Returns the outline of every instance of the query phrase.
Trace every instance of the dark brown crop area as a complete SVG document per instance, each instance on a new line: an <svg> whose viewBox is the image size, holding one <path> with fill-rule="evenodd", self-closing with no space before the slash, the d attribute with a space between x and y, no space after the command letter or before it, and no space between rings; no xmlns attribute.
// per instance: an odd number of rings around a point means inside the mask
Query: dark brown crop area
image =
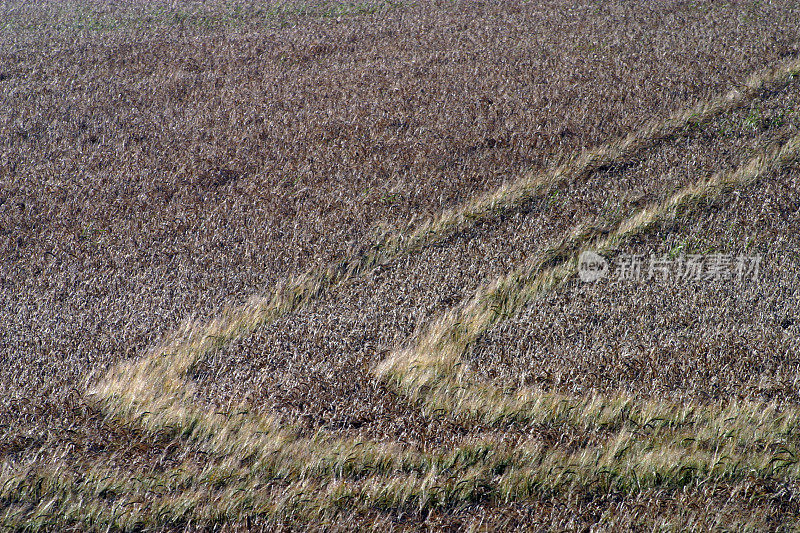
<svg viewBox="0 0 800 533"><path fill-rule="evenodd" d="M0 528L11 530L168 530L379 529L781 529L800 520L800 394L800 304L797 139L800 132L800 5L793 1L455 1L13 0L0 3ZM620 236L606 255L611 264L628 255L761 257L760 270L748 280L579 280L574 269L579 252Z"/></svg>

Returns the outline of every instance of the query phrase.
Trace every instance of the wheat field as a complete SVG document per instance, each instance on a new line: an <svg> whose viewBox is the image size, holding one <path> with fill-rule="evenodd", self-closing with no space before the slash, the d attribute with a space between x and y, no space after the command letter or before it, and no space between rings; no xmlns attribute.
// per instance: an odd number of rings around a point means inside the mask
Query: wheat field
<svg viewBox="0 0 800 533"><path fill-rule="evenodd" d="M800 7L790 1L523 2L491 1L186 1L12 0L0 4L0 523L8 531L541 530L794 530L800 523L800 279ZM587 282L586 257L603 259L605 275Z"/></svg>

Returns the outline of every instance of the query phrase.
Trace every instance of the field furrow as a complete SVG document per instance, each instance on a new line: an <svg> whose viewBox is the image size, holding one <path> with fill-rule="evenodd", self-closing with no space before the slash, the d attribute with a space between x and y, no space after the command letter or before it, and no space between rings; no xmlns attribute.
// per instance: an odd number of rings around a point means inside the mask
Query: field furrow
<svg viewBox="0 0 800 533"><path fill-rule="evenodd" d="M179 2L10 1L0 4L0 395L0 529L9 531L494 530L787 530L800 525L799 269L800 87L800 8L792 1L527 2L194 0Z"/></svg>

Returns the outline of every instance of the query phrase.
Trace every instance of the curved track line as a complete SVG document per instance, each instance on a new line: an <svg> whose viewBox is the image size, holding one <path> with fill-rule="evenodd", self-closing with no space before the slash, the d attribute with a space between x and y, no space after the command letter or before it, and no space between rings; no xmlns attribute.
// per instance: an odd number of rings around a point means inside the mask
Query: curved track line
<svg viewBox="0 0 800 533"><path fill-rule="evenodd" d="M622 222L612 234L606 237L591 229L577 228L558 245L544 251L510 273L484 285L471 300L451 310L420 335L410 347L397 351L382 362L376 370L379 377L390 382L405 395L424 402L430 411L442 409L450 413L469 414L492 424L505 419L523 420L536 419L540 410L535 408L540 402L559 401L555 395L553 400L543 400L542 393L528 389L509 393L496 385L474 383L462 368L462 357L468 348L493 325L518 313L535 298L566 282L576 274L579 252L586 249L609 254L631 237L645 232L679 211L690 210L701 201L717 197L730 189L748 185L770 172L784 167L800 158L800 133L777 149L759 155L734 171L715 174L681 190L662 203L648 207Z"/></svg>

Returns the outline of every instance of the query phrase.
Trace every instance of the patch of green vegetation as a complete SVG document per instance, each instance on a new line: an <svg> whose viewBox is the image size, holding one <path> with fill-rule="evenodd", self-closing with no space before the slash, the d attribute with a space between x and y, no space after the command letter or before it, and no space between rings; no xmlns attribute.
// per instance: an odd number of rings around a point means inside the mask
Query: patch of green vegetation
<svg viewBox="0 0 800 533"><path fill-rule="evenodd" d="M704 119L702 115L698 113L695 113L690 116L682 133L684 135L688 135L692 133L701 132L707 128L709 121Z"/></svg>
<svg viewBox="0 0 800 533"><path fill-rule="evenodd" d="M754 130L759 129L762 125L762 118L760 108L756 107L755 106L744 120L744 125L749 128Z"/></svg>
<svg viewBox="0 0 800 533"><path fill-rule="evenodd" d="M561 191L557 189L555 189L548 195L546 203L548 210L554 207L558 204Z"/></svg>
<svg viewBox="0 0 800 533"><path fill-rule="evenodd" d="M398 203L401 197L399 193L394 192L392 193L386 193L379 198L379 202L384 204L391 205Z"/></svg>
<svg viewBox="0 0 800 533"><path fill-rule="evenodd" d="M91 245L101 245L101 237L106 231L105 229L96 226L91 222L82 228L79 236L78 237L80 241L86 242Z"/></svg>
<svg viewBox="0 0 800 533"><path fill-rule="evenodd" d="M669 259L674 259L678 257L687 253L687 246L688 244L686 240L673 246L670 250L668 254Z"/></svg>
<svg viewBox="0 0 800 533"><path fill-rule="evenodd" d="M690 236L675 244L671 247L667 255L671 259L675 259L681 256L694 255L706 255L716 253L720 253L723 251L719 246L712 243L703 241L702 238L695 236Z"/></svg>
<svg viewBox="0 0 800 533"><path fill-rule="evenodd" d="M5 21L0 26L0 31L29 31L45 28L53 30L70 31L108 32L127 29L141 30L180 27L205 31L240 27L248 24L259 26L283 26L291 24L291 19L306 17L330 19L368 15L403 7L408 3L394 0L381 0L354 2L346 2L326 0L299 2L287 2L265 5L235 0L209 6L200 4L184 6L157 3L151 4L137 4L123 7L99 5L78 0L78 2L59 4L57 8L45 6L41 14L33 19L23 13L4 14Z"/></svg>
<svg viewBox="0 0 800 533"><path fill-rule="evenodd" d="M744 246L744 252L749 252L756 243L757 241L757 235L752 235L747 238L747 239Z"/></svg>
<svg viewBox="0 0 800 533"><path fill-rule="evenodd" d="M782 109L771 114L766 114L758 107L754 107L743 121L745 127L752 130L763 130L780 128L786 125L794 115L794 111L789 109Z"/></svg>

